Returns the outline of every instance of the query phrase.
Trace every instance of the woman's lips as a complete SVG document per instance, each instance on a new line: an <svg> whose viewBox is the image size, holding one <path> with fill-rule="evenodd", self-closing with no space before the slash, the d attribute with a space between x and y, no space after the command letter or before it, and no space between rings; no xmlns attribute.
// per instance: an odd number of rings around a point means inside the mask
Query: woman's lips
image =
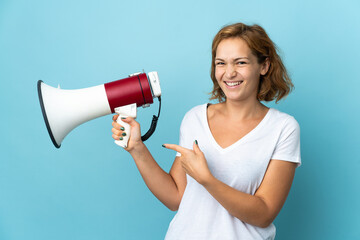
<svg viewBox="0 0 360 240"><path fill-rule="evenodd" d="M229 88L235 88L239 86L240 86L243 81L224 81L225 85Z"/></svg>

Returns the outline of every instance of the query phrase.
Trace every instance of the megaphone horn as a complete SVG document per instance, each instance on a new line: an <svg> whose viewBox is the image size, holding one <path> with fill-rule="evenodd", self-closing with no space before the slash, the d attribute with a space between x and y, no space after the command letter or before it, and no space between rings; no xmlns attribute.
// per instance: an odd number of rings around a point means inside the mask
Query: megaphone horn
<svg viewBox="0 0 360 240"><path fill-rule="evenodd" d="M161 93L160 84L157 72L149 72L147 76L146 72L133 74L126 78L96 86L82 89L70 90L66 90L52 87L39 80L37 84L38 93L41 109L48 132L53 143L56 148L60 148L63 140L72 130L83 123L93 119L113 113L119 113L118 122L125 127L126 136L123 140L114 142L123 147L127 147L128 139L130 135L130 126L121 121L121 117L137 117L136 108L141 106L145 107L153 103L153 98L158 97L160 102ZM156 124L153 126L151 132L155 130ZM149 131L146 135L149 137Z"/></svg>

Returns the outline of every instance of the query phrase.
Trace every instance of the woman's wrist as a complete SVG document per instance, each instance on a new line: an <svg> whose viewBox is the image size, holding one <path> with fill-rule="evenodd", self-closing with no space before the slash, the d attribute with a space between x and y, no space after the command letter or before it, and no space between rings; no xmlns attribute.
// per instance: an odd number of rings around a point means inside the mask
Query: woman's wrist
<svg viewBox="0 0 360 240"><path fill-rule="evenodd" d="M211 185L217 180L210 172L206 177L202 179L199 183L205 187L206 188L210 185Z"/></svg>
<svg viewBox="0 0 360 240"><path fill-rule="evenodd" d="M137 157L138 156L143 154L143 153L146 149L146 148L145 144L141 141L140 142L136 144L129 150L128 151L133 158Z"/></svg>

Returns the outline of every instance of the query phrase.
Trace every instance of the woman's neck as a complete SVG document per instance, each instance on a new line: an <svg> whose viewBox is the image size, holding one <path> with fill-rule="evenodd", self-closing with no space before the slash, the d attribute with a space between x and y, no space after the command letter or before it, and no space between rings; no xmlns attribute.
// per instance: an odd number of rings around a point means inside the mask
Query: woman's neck
<svg viewBox="0 0 360 240"><path fill-rule="evenodd" d="M251 119L262 118L265 114L266 113L268 108L261 103L261 102L257 100L253 101L249 101L245 103L244 102L236 101L230 101L226 100L225 102L220 105L222 105L222 109L221 110L225 116L226 115L229 119L243 120L247 120Z"/></svg>

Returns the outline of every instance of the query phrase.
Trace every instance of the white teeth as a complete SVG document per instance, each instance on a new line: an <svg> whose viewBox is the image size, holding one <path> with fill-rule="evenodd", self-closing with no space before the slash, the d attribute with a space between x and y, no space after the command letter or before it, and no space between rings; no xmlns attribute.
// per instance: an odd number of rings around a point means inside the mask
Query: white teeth
<svg viewBox="0 0 360 240"><path fill-rule="evenodd" d="M225 84L228 86L236 86L241 84L242 82L243 81L235 82L226 82L225 80Z"/></svg>

